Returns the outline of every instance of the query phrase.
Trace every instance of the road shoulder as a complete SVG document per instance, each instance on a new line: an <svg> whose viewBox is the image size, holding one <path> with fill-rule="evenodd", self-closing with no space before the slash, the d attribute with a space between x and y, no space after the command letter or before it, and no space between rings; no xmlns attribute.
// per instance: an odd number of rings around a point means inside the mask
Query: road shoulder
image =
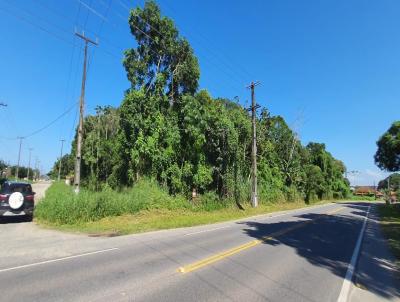
<svg viewBox="0 0 400 302"><path fill-rule="evenodd" d="M387 241L384 236L380 226L378 208L380 204L371 205L371 210L366 229L361 252L349 298L349 301L356 302L383 301L400 301L400 285L399 272L398 268L394 266L395 258L391 252Z"/></svg>

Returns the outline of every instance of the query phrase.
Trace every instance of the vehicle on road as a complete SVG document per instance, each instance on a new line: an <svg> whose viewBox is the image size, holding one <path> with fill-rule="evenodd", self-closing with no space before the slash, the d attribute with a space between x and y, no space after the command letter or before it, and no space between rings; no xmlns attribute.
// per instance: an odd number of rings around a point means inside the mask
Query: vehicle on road
<svg viewBox="0 0 400 302"><path fill-rule="evenodd" d="M26 216L29 221L33 219L34 205L34 198L35 192L32 191L32 187L29 183L21 182L6 181L1 185L0 194L0 217L5 216Z"/></svg>

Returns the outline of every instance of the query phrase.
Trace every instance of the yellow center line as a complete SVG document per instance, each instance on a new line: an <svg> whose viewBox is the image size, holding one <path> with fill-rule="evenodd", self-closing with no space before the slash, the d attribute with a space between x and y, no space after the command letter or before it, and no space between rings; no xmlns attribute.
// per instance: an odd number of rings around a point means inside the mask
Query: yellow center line
<svg viewBox="0 0 400 302"><path fill-rule="evenodd" d="M303 227L319 219L319 218L305 221L298 225L291 227L285 229L271 234L272 235L265 236L260 239L254 240L251 241L233 248L213 255L196 262L178 268L178 272L185 273L191 272L213 263L240 252L258 245L267 241L272 240L275 238L288 233L292 231ZM326 213L327 215L331 215L340 211L344 209L344 206L334 210Z"/></svg>

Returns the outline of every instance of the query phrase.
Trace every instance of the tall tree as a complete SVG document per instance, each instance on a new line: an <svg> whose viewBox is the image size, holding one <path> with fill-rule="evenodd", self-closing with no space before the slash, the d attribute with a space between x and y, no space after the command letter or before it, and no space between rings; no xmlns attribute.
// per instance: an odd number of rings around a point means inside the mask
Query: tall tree
<svg viewBox="0 0 400 302"><path fill-rule="evenodd" d="M97 107L96 114L85 118L82 170L82 175L85 185L98 190L104 181L115 187L134 184L142 177L149 177L156 180L172 194L180 194L190 197L195 190L200 194L209 193L216 198L233 199L239 204L250 199L250 182L252 127L248 111L239 104L223 98L214 99L206 90L197 91L200 72L197 60L187 40L180 36L172 20L163 16L154 1L148 1L143 8L132 9L129 20L130 29L138 46L125 52L124 66L131 85L118 109ZM271 116L267 109L263 109L257 118L258 172L260 201L292 200L303 198L310 200L318 198L343 197L349 192L348 184L343 177L344 165L327 152L324 144L310 143L306 148L281 116Z"/></svg>
<svg viewBox="0 0 400 302"><path fill-rule="evenodd" d="M399 171L400 169L400 121L395 121L391 126L379 139L377 142L378 149L374 157L375 161L379 168L392 172Z"/></svg>
<svg viewBox="0 0 400 302"><path fill-rule="evenodd" d="M161 94L165 93L169 96L171 103L175 102L181 94L189 93L194 94L197 89L200 72L198 62L189 43L185 38L181 37L173 22L170 18L162 16L159 8L154 1L147 1L143 9L138 7L130 12L129 23L131 32L134 36L138 45L135 49L133 48L126 51L125 56L124 65L133 89L139 89L144 88L146 92L157 92Z"/></svg>
<svg viewBox="0 0 400 302"><path fill-rule="evenodd" d="M384 179L378 182L378 190L387 189L388 189L389 184L391 189L391 190L398 191L400 188L400 174L398 173L393 173Z"/></svg>

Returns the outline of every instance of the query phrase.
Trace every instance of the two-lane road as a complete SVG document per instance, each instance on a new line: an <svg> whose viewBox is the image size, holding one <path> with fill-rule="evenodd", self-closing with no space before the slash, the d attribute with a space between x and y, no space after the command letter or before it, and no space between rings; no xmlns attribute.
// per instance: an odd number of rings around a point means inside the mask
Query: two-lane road
<svg viewBox="0 0 400 302"><path fill-rule="evenodd" d="M348 299L354 285L346 287L346 276L354 281L351 270L357 252L357 241L362 250L360 238L364 226L375 223L373 218L367 223L366 216L369 210L371 217L375 217L376 205L371 206L367 203L328 204L329 205L251 218L244 220L213 225L110 238L92 238L84 236L60 233L37 228L37 233L29 242L15 237L19 244L7 248L7 242L2 241L3 231L0 232L1 247L0 252L0 301L336 301L340 298ZM397 299L398 291L388 286L387 291L373 293L376 299Z"/></svg>

